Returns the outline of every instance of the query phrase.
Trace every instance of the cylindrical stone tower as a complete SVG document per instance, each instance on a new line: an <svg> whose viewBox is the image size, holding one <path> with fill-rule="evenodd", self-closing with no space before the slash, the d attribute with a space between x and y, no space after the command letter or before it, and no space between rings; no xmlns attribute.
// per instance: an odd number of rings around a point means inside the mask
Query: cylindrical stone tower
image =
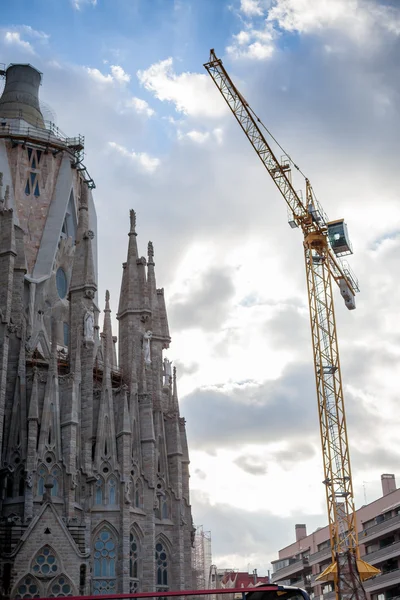
<svg viewBox="0 0 400 600"><path fill-rule="evenodd" d="M0 100L0 118L22 119L32 125L38 127L44 128L44 123L43 116L40 109L38 94L41 81L41 73L31 65L15 64L8 67L5 73L6 77L6 81L4 90Z"/></svg>

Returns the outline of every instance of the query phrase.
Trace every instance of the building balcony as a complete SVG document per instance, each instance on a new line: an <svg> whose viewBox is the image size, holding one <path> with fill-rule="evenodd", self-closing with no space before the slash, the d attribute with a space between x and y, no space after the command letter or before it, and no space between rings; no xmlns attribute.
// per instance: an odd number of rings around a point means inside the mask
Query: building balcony
<svg viewBox="0 0 400 600"><path fill-rule="evenodd" d="M301 574L305 569L309 570L309 563L308 558L303 558L293 562L287 566L277 570L277 571L272 574L272 582L274 583L279 580L286 579L290 578L297 573Z"/></svg>
<svg viewBox="0 0 400 600"><path fill-rule="evenodd" d="M311 587L322 586L326 585L325 584L325 582L319 581L318 582L317 577L320 575L318 574L314 575L311 575L310 582Z"/></svg>
<svg viewBox="0 0 400 600"><path fill-rule="evenodd" d="M400 514L388 519L383 521L364 530L360 532L359 537L359 542L362 543L370 542L372 540L380 537L387 534L400 528Z"/></svg>
<svg viewBox="0 0 400 600"><path fill-rule="evenodd" d="M400 541L394 543L375 551L365 555L361 558L372 564L376 564L399 556L400 554Z"/></svg>
<svg viewBox="0 0 400 600"><path fill-rule="evenodd" d="M293 586L301 588L307 590L311 591L311 587L310 578L309 576L306 576L306 578L303 577L295 580L291 579L290 585Z"/></svg>
<svg viewBox="0 0 400 600"><path fill-rule="evenodd" d="M367 592L371 594L377 591L400 583L400 569L395 569L395 570L379 575L375 577L364 582L364 587Z"/></svg>
<svg viewBox="0 0 400 600"><path fill-rule="evenodd" d="M331 556L331 549L329 545L328 547L321 550L315 553L309 555L309 565L311 566L319 563L323 561L324 561Z"/></svg>

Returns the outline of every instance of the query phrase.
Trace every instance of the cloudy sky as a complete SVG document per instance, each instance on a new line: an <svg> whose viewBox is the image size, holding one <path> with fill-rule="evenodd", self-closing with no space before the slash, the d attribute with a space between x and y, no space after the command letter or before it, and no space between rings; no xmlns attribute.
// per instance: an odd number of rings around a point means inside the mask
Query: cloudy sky
<svg viewBox="0 0 400 600"><path fill-rule="evenodd" d="M355 251L351 264L361 282L356 311L347 311L337 290L337 316L357 506L380 496L380 473L400 473L399 410L400 323L399 318L400 219L399 184L400 129L399 122L400 7L397 0L18 0L1 3L0 58L4 63L29 62L44 72L41 99L53 109L58 126L70 136L80 133L86 136L86 165L95 182L99 228L100 294L109 287L114 312L117 306L122 264L126 254L130 207L137 211L140 249L144 255L149 238L154 242L158 284L166 289L173 342L168 356L178 364L182 414L187 418L191 459L192 504L195 522L212 532L214 561L219 567L255 568L264 574L280 548L294 540L294 523L307 522L310 531L326 522L301 233L288 227L285 204L203 67L213 46L246 99L312 181L315 192L331 219L346 217Z"/></svg>

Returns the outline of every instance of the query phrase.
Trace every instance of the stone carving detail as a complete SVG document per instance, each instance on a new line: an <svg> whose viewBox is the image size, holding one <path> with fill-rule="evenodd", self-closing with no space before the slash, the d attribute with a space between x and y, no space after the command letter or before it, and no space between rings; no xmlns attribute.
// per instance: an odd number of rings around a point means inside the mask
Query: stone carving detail
<svg viewBox="0 0 400 600"><path fill-rule="evenodd" d="M84 318L84 337L85 341L93 341L94 339L94 315L92 311L87 311Z"/></svg>
<svg viewBox="0 0 400 600"><path fill-rule="evenodd" d="M131 481L130 479L125 482L124 491L124 497L126 505L131 503L130 493Z"/></svg>
<svg viewBox="0 0 400 600"><path fill-rule="evenodd" d="M164 376L165 380L164 381L164 385L169 385L172 377L172 370L171 368L172 362L170 361L166 358L165 357L163 362L164 366Z"/></svg>
<svg viewBox="0 0 400 600"><path fill-rule="evenodd" d="M147 365L151 364L151 356L150 345L150 341L152 337L152 333L149 329L144 335L143 338L143 342L144 360Z"/></svg>

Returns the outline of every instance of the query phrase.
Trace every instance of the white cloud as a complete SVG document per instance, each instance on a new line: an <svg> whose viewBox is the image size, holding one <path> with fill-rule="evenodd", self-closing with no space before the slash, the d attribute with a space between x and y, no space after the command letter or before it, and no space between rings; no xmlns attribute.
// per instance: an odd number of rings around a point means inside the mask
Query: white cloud
<svg viewBox="0 0 400 600"><path fill-rule="evenodd" d="M209 77L204 74L185 72L178 75L173 71L173 59L169 58L152 65L147 70L139 70L137 74L139 81L147 90L152 92L160 101L165 101L172 102L175 106L176 111L189 116L200 117L217 117L227 112L223 102L216 102L214 94L213 85Z"/></svg>
<svg viewBox="0 0 400 600"><path fill-rule="evenodd" d="M28 36L43 41L47 41L50 37L50 35L42 31L34 30L31 26L27 25L20 25L22 26L17 26L16 25L15 30L25 33Z"/></svg>
<svg viewBox="0 0 400 600"><path fill-rule="evenodd" d="M122 67L117 65L111 65L110 69L112 74L113 78L120 83L126 83L130 81L130 75L126 73Z"/></svg>
<svg viewBox="0 0 400 600"><path fill-rule="evenodd" d="M274 31L270 23L264 21L263 27L258 29L253 27L242 30L237 34L233 35L233 39L232 44L227 47L227 53L234 58L244 58L260 60L264 60L270 58L274 51L274 41L277 35Z"/></svg>
<svg viewBox="0 0 400 600"><path fill-rule="evenodd" d="M241 12L242 12L247 16L262 16L263 14L263 9L261 6L260 0L241 0L240 7Z"/></svg>
<svg viewBox="0 0 400 600"><path fill-rule="evenodd" d="M107 84L112 83L113 79L112 75L110 74L105 75L101 73L99 69L87 67L86 70L90 77L93 79L97 82L103 84Z"/></svg>
<svg viewBox="0 0 400 600"><path fill-rule="evenodd" d="M379 5L375 2L370 0L320 0L316 2L312 0L277 0L268 13L268 21L275 21L280 28L289 31L297 31L301 33L309 33L326 28L336 28L346 31L350 36L365 42L371 31L378 26L396 35L400 35L400 10L394 7Z"/></svg>
<svg viewBox="0 0 400 600"><path fill-rule="evenodd" d="M31 54L35 54L33 47L30 43L26 41L21 38L21 34L17 31L6 31L4 35L4 40L6 44L16 46L25 51Z"/></svg>
<svg viewBox="0 0 400 600"><path fill-rule="evenodd" d="M99 69L95 68L86 67L86 70L90 77L100 84L110 84L116 82L122 85L130 81L130 75L125 72L121 66L115 65L111 65L110 69L111 73L104 75Z"/></svg>
<svg viewBox="0 0 400 600"><path fill-rule="evenodd" d="M282 32L296 32L302 34L309 34L314 33L325 34L327 30L335 30L344 34L358 44L366 44L373 47L380 42L382 32L400 36L400 9L394 6L379 5L375 0L275 0L271 2L261 2L261 0L241 0L239 12L243 28L239 33L232 36L232 43L228 45L227 52L234 58L242 58L263 60L272 57L276 40Z"/></svg>
<svg viewBox="0 0 400 600"><path fill-rule="evenodd" d="M74 9L77 10L81 10L83 6L88 4L94 7L97 5L97 0L71 0L71 4Z"/></svg>
<svg viewBox="0 0 400 600"><path fill-rule="evenodd" d="M135 97L133 97L125 103L128 108L133 108L138 114L142 114L148 117L154 116L155 112L149 105L145 100Z"/></svg>
<svg viewBox="0 0 400 600"><path fill-rule="evenodd" d="M124 157L131 159L135 163L144 171L149 173L153 173L159 166L161 161L157 158L151 156L144 152L140 152L130 151L125 147L114 142L108 142L110 148L111 148Z"/></svg>
<svg viewBox="0 0 400 600"><path fill-rule="evenodd" d="M191 130L187 132L183 132L180 130L177 131L177 139L182 140L188 139L198 144L202 144L211 139L213 139L219 144L221 144L223 140L223 132L221 128L216 128L211 131L205 131Z"/></svg>

